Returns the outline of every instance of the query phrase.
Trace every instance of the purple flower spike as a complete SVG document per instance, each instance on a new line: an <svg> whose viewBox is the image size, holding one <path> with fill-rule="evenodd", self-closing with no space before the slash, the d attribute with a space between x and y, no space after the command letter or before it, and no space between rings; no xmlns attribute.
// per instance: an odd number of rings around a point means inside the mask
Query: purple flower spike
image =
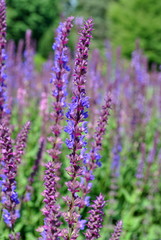
<svg viewBox="0 0 161 240"><path fill-rule="evenodd" d="M60 210L60 206L57 204L56 203L58 195L58 193L56 190L57 182L59 181L59 177L57 177L57 172L60 167L60 163L58 163L50 162L46 164L46 169L44 179L45 183L45 189L43 193L45 206L42 210L44 217L45 215L43 230L41 233L42 237L38 239L45 240L58 240L60 235L60 231L59 226L60 228L61 223L59 219L61 215Z"/></svg>
<svg viewBox="0 0 161 240"><path fill-rule="evenodd" d="M24 152L26 145L28 134L30 127L30 122L28 121L24 126L18 135L18 136L16 140L16 146L14 154L15 158L17 162L17 164L20 164L21 163L21 159L24 153Z"/></svg>
<svg viewBox="0 0 161 240"><path fill-rule="evenodd" d="M55 38L55 42L53 46L54 52L55 50L55 55L53 71L51 82L52 84L53 82L53 95L55 99L54 109L57 113L58 114L54 116L61 119L59 120L61 120L63 114L62 109L64 107L65 103L65 98L67 94L66 90L67 78L67 72L71 69L67 66L68 60L68 50L67 46L68 40L68 36L73 25L72 24L74 17L68 17L65 22L60 24L57 30L57 37Z"/></svg>
<svg viewBox="0 0 161 240"><path fill-rule="evenodd" d="M69 228L67 239L77 239L80 229L80 212L77 210L84 207L86 203L85 204L84 197L86 196L80 197L76 194L82 191L82 184L79 179L85 174L82 164L86 155L85 151L87 142L86 143L85 137L87 132L86 121L85 121L88 116L86 109L89 107L89 99L86 95L85 87L87 66L88 60L87 62L90 41L92 37L91 32L93 29L93 21L90 17L85 23L80 33L80 37L78 42L76 56L74 71L74 80L73 78L74 85L72 101L69 105L69 109L66 115L68 119L67 122L69 124L65 127L65 131L69 134L69 139L66 140L67 147L73 151L69 154L70 166L66 169L68 173L71 178L71 180L66 183L69 192L71 192L71 196L64 197L69 209L67 213L63 213L65 219L68 224Z"/></svg>
<svg viewBox="0 0 161 240"><path fill-rule="evenodd" d="M108 240L120 240L120 238L122 230L122 221L119 221L116 225L114 231L114 233L113 233L111 238Z"/></svg>
<svg viewBox="0 0 161 240"><path fill-rule="evenodd" d="M6 5L5 0L1 0L0 3L0 121L1 121L4 115L4 114L8 114L10 112L6 103L7 99L6 88L6 82L5 84L6 76L6 72L5 74L6 67L5 63L6 59L5 46L6 48Z"/></svg>
<svg viewBox="0 0 161 240"><path fill-rule="evenodd" d="M92 183L88 182L94 179L93 172L94 169L101 166L101 161L100 163L101 156L99 153L101 149L102 145L103 135L105 134L106 128L108 122L108 118L110 114L109 111L111 108L111 97L110 95L106 98L105 103L102 107L102 111L100 115L100 118L98 122L98 126L96 130L95 137L95 141L93 144L92 150L87 154L84 153L83 160L83 162L85 165L82 172L84 177L83 181L85 181L81 184L81 188L83 193L84 201L85 205L89 205L89 203L85 200L87 199L86 195L91 191Z"/></svg>
<svg viewBox="0 0 161 240"><path fill-rule="evenodd" d="M99 232L102 227L103 218L104 212L103 214L103 209L105 205L106 201L105 202L104 197L101 193L97 198L98 199L94 200L94 204L92 205L91 206L92 209L88 212L90 215L88 218L89 220L87 224L87 229L85 234L86 238L86 240L91 240L98 239L100 236Z"/></svg>
<svg viewBox="0 0 161 240"><path fill-rule="evenodd" d="M88 58L88 54L90 41L92 37L91 33L93 29L93 22L92 17L85 22L83 30L80 33L80 38L77 47L77 51L75 63L74 74L74 83L77 87L75 89L75 95L82 93L82 95L84 94L84 90L85 78L87 70Z"/></svg>
<svg viewBox="0 0 161 240"><path fill-rule="evenodd" d="M51 115L52 120L54 123L51 129L54 136L50 138L49 139L53 147L48 152L52 158L53 160L58 159L58 155L60 154L60 149L62 142L60 136L62 128L61 123L62 119L63 121L64 113L65 101L67 93L66 91L67 83L67 73L70 69L67 64L68 64L68 55L67 57L68 50L67 46L66 46L68 42L68 36L73 25L72 24L74 17L68 17L65 22L60 24L57 30L57 36L54 43L53 48L55 52L54 66L53 69L52 77L51 81L53 89L52 90L52 96L54 97L53 110L54 110L52 114Z"/></svg>
<svg viewBox="0 0 161 240"><path fill-rule="evenodd" d="M99 153L102 147L102 142L104 134L105 136L106 129L108 122L109 114L110 116L111 102L112 100L110 94L109 94L105 100L105 104L102 107L102 111L101 111L99 120L97 126L95 134L95 141L93 144L93 145L92 149L90 153L90 157L91 161L88 162L88 166L90 171L92 170L92 171L97 167L99 166L100 168L101 164L100 159L101 157Z"/></svg>
<svg viewBox="0 0 161 240"><path fill-rule="evenodd" d="M106 131L106 127L108 122L108 118L110 114L109 112L111 108L111 104L112 100L110 94L106 97L105 103L102 107L102 111L100 115L100 119L99 119L96 131L95 138L95 142L96 140L95 144L98 150L101 150L102 144L103 135L104 135Z"/></svg>
<svg viewBox="0 0 161 240"><path fill-rule="evenodd" d="M3 214L3 218L8 227L12 228L16 220L19 216L17 212L16 207L19 203L18 195L16 192L16 180L15 180L17 172L17 164L13 153L12 144L9 132L9 129L5 127L2 125L0 125L0 140L2 159L3 163L2 170L4 174L3 176L2 185L2 198Z"/></svg>

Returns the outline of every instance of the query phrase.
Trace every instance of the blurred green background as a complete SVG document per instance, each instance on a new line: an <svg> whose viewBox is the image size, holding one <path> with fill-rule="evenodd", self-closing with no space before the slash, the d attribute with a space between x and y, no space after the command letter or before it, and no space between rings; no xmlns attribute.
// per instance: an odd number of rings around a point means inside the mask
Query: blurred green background
<svg viewBox="0 0 161 240"><path fill-rule="evenodd" d="M70 15L87 18L91 16L94 18L95 26L93 45L93 47L98 47L99 49L103 49L105 44L105 40L109 39L114 49L115 48L121 45L123 56L128 58L131 56L131 52L135 49L135 42L139 39L140 46L143 50L148 59L150 64L155 62L155 63L160 64L161 49L161 1L157 0L91 0L33 0L7 0L7 13L8 35L8 39L14 39L17 43L20 38L24 39L26 30L31 29L33 33L32 35L36 42L37 50L41 57L47 58L51 50L52 43L54 38L54 31L59 22ZM73 45L74 37L71 40L71 46Z"/></svg>

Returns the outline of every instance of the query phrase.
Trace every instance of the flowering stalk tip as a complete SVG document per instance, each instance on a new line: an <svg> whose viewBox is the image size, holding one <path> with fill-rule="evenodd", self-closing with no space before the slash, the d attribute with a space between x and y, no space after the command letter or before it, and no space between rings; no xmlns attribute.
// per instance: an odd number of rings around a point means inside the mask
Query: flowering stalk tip
<svg viewBox="0 0 161 240"><path fill-rule="evenodd" d="M120 238L122 230L122 223L123 225L122 221L118 221L118 222L115 227L114 229L114 233L113 233L111 238L108 240L120 240Z"/></svg>
<svg viewBox="0 0 161 240"><path fill-rule="evenodd" d="M61 123L64 117L64 108L66 105L65 101L67 93L66 91L67 85L68 80L67 82L68 71L70 71L70 68L68 66L68 55L67 57L68 50L67 46L68 40L68 36L73 25L72 24L74 17L68 17L65 22L60 24L57 30L57 37L55 38L55 42L53 46L54 52L55 50L55 55L53 71L52 76L51 83L53 87L52 92L52 96L54 97L53 108L53 113L51 113L51 117L54 123L51 129L54 136L49 138L49 140L51 143L53 147L48 152L52 158L52 160L57 160L60 153L60 150L62 142L60 136L62 128Z"/></svg>
<svg viewBox="0 0 161 240"><path fill-rule="evenodd" d="M100 235L99 233L102 227L103 217L104 214L103 209L105 205L106 201L105 202L104 197L101 193L97 198L97 199L92 202L94 202L91 206L92 209L88 212L91 215L88 218L89 220L87 224L87 229L85 233L86 239L87 240L92 240L96 239L100 237Z"/></svg>
<svg viewBox="0 0 161 240"><path fill-rule="evenodd" d="M93 29L93 19L88 19L85 23L80 32L80 37L77 46L76 57L75 61L73 82L74 84L72 101L69 105L68 113L66 113L68 125L65 128L65 132L69 133L69 137L66 141L66 145L72 151L68 157L70 161L70 166L66 170L71 178L66 184L71 195L64 198L68 207L68 212L64 213L63 214L65 220L68 224L69 228L67 235L67 239L77 239L80 229L83 228L82 224L85 224L84 220L81 220L80 209L85 206L84 196L79 198L78 193L82 191L82 184L79 179L84 175L83 168L83 163L85 155L86 147L87 142L86 142L85 138L87 131L87 125L86 118L88 117L88 113L85 109L89 107L89 99L86 95L85 87L87 66L88 62L88 54L90 41L92 37L91 33Z"/></svg>

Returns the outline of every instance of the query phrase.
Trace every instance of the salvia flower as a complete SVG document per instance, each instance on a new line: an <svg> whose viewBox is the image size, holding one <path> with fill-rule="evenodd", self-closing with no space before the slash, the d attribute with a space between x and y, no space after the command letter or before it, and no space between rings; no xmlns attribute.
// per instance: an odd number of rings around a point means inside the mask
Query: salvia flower
<svg viewBox="0 0 161 240"><path fill-rule="evenodd" d="M105 203L104 196L101 194L100 194L91 206L92 209L88 212L90 214L88 218L89 219L87 225L87 229L85 233L86 239L87 240L92 240L97 239L101 236L100 235L99 233L102 227L103 217L104 214L103 209L105 205L106 201Z"/></svg>
<svg viewBox="0 0 161 240"><path fill-rule="evenodd" d="M51 161L46 164L46 169L44 177L44 181L45 189L43 193L45 206L42 210L43 214L45 217L44 222L43 231L41 231L41 235L42 237L38 239L47 240L58 240L61 232L60 231L59 226L60 228L61 223L59 219L61 215L60 212L60 206L56 203L58 195L58 193L56 189L57 183L59 181L59 177L57 176L57 172L60 167L60 163L55 163Z"/></svg>
<svg viewBox="0 0 161 240"><path fill-rule="evenodd" d="M87 66L88 60L88 55L90 40L92 37L91 32L93 29L93 21L90 17L85 23L80 32L80 36L77 47L75 63L74 72L74 78L73 80L74 84L72 101L69 105L69 109L66 115L68 119L67 121L68 125L65 127L65 131L69 134L69 138L66 141L67 147L72 150L69 156L70 162L70 166L66 170L71 178L71 180L66 183L69 193L70 191L72 196L63 197L69 208L67 213L64 213L64 217L69 227L68 239L76 239L80 230L80 214L78 210L82 208L85 204L84 199L79 197L77 193L81 192L81 186L80 178L83 174L83 168L82 164L84 160L85 153L86 152L82 150L86 148L87 141L86 143L85 136L87 131L86 122L86 118L89 116L86 110L89 106L89 99L86 95L85 87Z"/></svg>
<svg viewBox="0 0 161 240"><path fill-rule="evenodd" d="M15 158L17 162L17 164L20 164L21 163L21 159L24 153L24 152L26 145L28 134L30 127L30 122L28 121L24 126L18 135L16 141L16 145L14 153Z"/></svg>
<svg viewBox="0 0 161 240"><path fill-rule="evenodd" d="M108 125L108 120L110 113L112 99L110 94L106 97L105 102L105 103L102 107L102 111L101 111L99 120L97 126L95 134L95 142L93 144L92 151L91 149L90 157L92 161L93 166L91 166L89 167L94 169L97 166L101 166L100 158L101 158L100 154L99 153L102 148L102 143L103 137L106 131L107 123Z"/></svg>
<svg viewBox="0 0 161 240"><path fill-rule="evenodd" d="M105 104L102 107L102 112L100 113L100 117L98 122L95 134L95 141L93 142L91 151L87 154L84 153L84 161L83 159L85 166L84 164L83 171L84 179L82 185L81 183L81 188L83 192L84 199L86 199L86 194L87 194L91 191L92 183L90 183L88 182L94 179L93 170L99 166L100 167L101 166L101 162L100 160L101 158L100 151L102 147L102 145L103 135L104 135L106 131L106 127L108 122L108 118L110 114L111 104L111 98L110 93L105 100ZM89 202L85 201L87 205Z"/></svg>
<svg viewBox="0 0 161 240"><path fill-rule="evenodd" d="M118 221L118 222L115 227L114 232L109 240L120 240L120 238L122 231L122 221Z"/></svg>
<svg viewBox="0 0 161 240"><path fill-rule="evenodd" d="M19 200L18 195L16 191L16 180L15 180L17 172L17 163L14 157L13 151L11 137L10 139L9 129L1 125L0 128L0 137L1 151L2 156L3 166L2 170L4 175L2 186L2 196L3 214L2 214L4 222L6 223L8 227L12 228L16 220L19 216L19 212L17 211L16 207L19 203Z"/></svg>
<svg viewBox="0 0 161 240"><path fill-rule="evenodd" d="M106 127L108 122L108 118L110 114L111 105L112 99L111 100L111 95L109 94L105 100L105 104L102 107L102 112L100 113L100 117L98 123L95 135L95 146L99 149L101 149L102 145L102 143L103 137L106 131Z"/></svg>
<svg viewBox="0 0 161 240"><path fill-rule="evenodd" d="M70 69L68 66L68 54L67 56L68 50L67 46L68 40L68 36L73 25L72 24L74 17L68 17L65 22L60 24L57 30L57 37L55 38L55 42L53 46L53 50L55 51L55 55L54 64L51 82L52 86L52 94L54 98L53 107L53 113L51 113L51 118L54 123L51 129L54 136L50 138L49 139L53 147L48 151L53 160L58 158L59 153L60 155L60 149L62 142L60 138L60 134L62 129L61 125L61 121L63 120L64 113L65 101L67 93L66 91L67 83L67 74Z"/></svg>
<svg viewBox="0 0 161 240"><path fill-rule="evenodd" d="M7 113L8 114L10 112L8 108L7 101L6 83L6 77L7 77L5 72L6 68L5 62L6 60L6 54L5 50L6 44L6 5L5 0L1 0L0 3L0 121L5 113Z"/></svg>

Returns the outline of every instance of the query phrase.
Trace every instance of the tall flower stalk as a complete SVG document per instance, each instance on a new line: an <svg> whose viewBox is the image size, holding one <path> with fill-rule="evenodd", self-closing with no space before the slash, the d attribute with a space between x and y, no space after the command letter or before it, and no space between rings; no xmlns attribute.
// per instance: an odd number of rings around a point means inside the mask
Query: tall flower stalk
<svg viewBox="0 0 161 240"><path fill-rule="evenodd" d="M8 106L6 102L7 100L6 83L6 72L5 74L6 67L5 63L6 59L6 54L5 50L6 44L6 5L5 0L0 0L0 120L1 122L3 117L6 113L10 113L9 112Z"/></svg>
<svg viewBox="0 0 161 240"><path fill-rule="evenodd" d="M53 49L55 52L54 57L55 55L53 71L51 80L52 88L52 96L54 97L53 108L53 113L52 111L51 116L53 123L51 129L53 136L49 138L49 140L52 144L52 148L48 152L52 158L53 161L57 160L60 153L60 149L62 142L60 136L62 129L61 123L64 117L64 107L66 106L65 101L67 93L66 91L67 83L68 71L70 71L70 69L68 65L68 54L67 56L68 50L67 46L68 40L68 36L73 25L72 24L74 17L68 17L65 22L60 24L57 30L57 37L55 38L55 42L53 45Z"/></svg>
<svg viewBox="0 0 161 240"><path fill-rule="evenodd" d="M74 73L74 77L73 81L74 85L72 101L69 105L69 109L66 115L68 120L67 121L68 125L65 127L65 131L71 136L66 141L67 147L73 151L69 154L70 166L66 170L70 176L70 180L66 184L71 195L64 198L68 207L68 211L63 214L65 219L68 224L68 231L64 239L72 240L77 239L80 229L84 220L81 220L81 216L79 210L85 206L84 199L77 195L81 192L81 186L80 177L83 176L83 162L85 157L86 143L85 136L87 132L87 122L85 121L88 116L88 114L86 110L89 106L89 99L86 95L85 87L86 77L88 58L88 54L90 41L92 37L91 33L93 29L93 21L90 17L85 23L80 33L80 37L78 42L75 62Z"/></svg>
<svg viewBox="0 0 161 240"><path fill-rule="evenodd" d="M18 135L16 141L16 145L15 149L14 154L17 164L20 164L21 163L21 159L24 153L26 147L27 137L28 139L28 134L30 127L30 122L28 121L24 126Z"/></svg>
<svg viewBox="0 0 161 240"><path fill-rule="evenodd" d="M58 193L56 187L59 180L59 177L57 176L57 172L60 167L60 163L55 163L51 161L46 164L46 168L44 178L45 189L43 193L45 206L42 210L44 217L45 215L43 230L41 233L41 238L38 239L47 240L58 240L60 235L61 231L59 228L62 223L59 219L61 215L60 210L60 205L56 203L57 201Z"/></svg>
<svg viewBox="0 0 161 240"><path fill-rule="evenodd" d="M92 240L97 239L101 236L100 235L99 233L102 227L103 218L104 212L103 214L103 209L106 203L102 194L100 194L91 206L91 210L88 213L90 214L88 218L89 220L87 225L87 229L85 233L86 239L87 240Z"/></svg>
<svg viewBox="0 0 161 240"><path fill-rule="evenodd" d="M19 204L19 200L18 195L16 191L16 180L17 168L17 164L16 160L14 156L11 138L10 136L9 129L2 125L0 125L0 143L1 147L2 163L3 167L2 172L3 170L2 190L2 198L3 214L2 212L3 219L7 226L14 232L14 225L16 221L16 220L19 216L19 213L17 209L17 205Z"/></svg>
<svg viewBox="0 0 161 240"><path fill-rule="evenodd" d="M72 26L73 17L68 17L65 22L60 24L57 30L57 36L54 43L53 48L55 51L55 55L53 71L52 76L51 83L53 87L52 92L52 96L54 97L53 108L53 113L51 113L52 121L53 119L53 124L51 128L53 136L49 138L49 142L52 144L52 148L48 152L52 159L52 160L45 165L46 169L44 179L45 189L43 193L45 206L43 210L42 210L45 217L44 222L43 230L41 234L42 238L39 239L45 239L49 240L51 239L55 240L59 238L61 231L58 229L61 224L58 218L62 215L59 210L60 206L56 204L58 196L57 188L59 179L59 170L62 164L58 161L62 141L60 137L61 131L62 130L61 123L64 117L64 113L65 101L67 93L66 94L67 80L67 73L70 69L67 64L68 64L68 57L67 55L68 51L67 46L68 40L68 36L73 25Z"/></svg>
<svg viewBox="0 0 161 240"><path fill-rule="evenodd" d="M94 174L93 176L94 169L101 166L101 162L100 161L101 157L100 152L102 148L102 143L103 137L106 131L106 127L108 122L109 114L110 116L111 102L111 98L110 94L106 97L105 101L104 105L103 105L100 113L100 117L98 121L97 126L94 137L95 140L94 141L92 144L92 148L90 152L89 153L85 155L84 159L83 174L84 175L81 182L81 188L83 193L83 197L86 205L88 206L89 204L90 196L86 196L91 190L92 184L90 181L94 180Z"/></svg>
<svg viewBox="0 0 161 240"><path fill-rule="evenodd" d="M118 222L115 227L114 231L110 239L108 240L120 240L121 235L122 231L122 223L123 225L122 221L118 221Z"/></svg>

